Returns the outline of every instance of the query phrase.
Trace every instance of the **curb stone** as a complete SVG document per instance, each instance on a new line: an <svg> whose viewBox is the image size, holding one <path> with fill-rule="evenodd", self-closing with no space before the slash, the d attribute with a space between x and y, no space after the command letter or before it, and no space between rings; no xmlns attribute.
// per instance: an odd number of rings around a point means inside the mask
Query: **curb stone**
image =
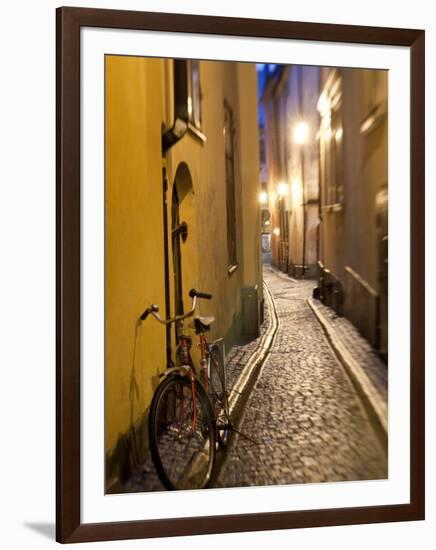
<svg viewBox="0 0 436 550"><path fill-rule="evenodd" d="M264 284L264 291L271 317L270 324L268 328L237 379L235 383L230 390L229 405L230 417L233 414L240 400L256 369L264 362L273 342L278 326L278 319L274 309L273 302L268 286Z"/></svg>
<svg viewBox="0 0 436 550"><path fill-rule="evenodd" d="M330 344L339 360L355 384L361 392L367 403L371 408L379 425L383 432L383 434L387 439L388 429L388 410L387 403L381 396L368 376L337 336L335 331L321 311L316 306L311 298L306 301L323 329Z"/></svg>

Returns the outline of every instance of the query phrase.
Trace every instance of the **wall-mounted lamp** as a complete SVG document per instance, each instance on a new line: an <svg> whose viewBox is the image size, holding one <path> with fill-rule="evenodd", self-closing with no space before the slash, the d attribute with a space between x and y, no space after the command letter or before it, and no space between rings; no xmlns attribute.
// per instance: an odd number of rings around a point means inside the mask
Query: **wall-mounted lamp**
<svg viewBox="0 0 436 550"><path fill-rule="evenodd" d="M295 125L293 132L293 136L294 140L297 144L302 144L306 143L309 135L309 127L307 123L303 121L301 121Z"/></svg>
<svg viewBox="0 0 436 550"><path fill-rule="evenodd" d="M317 108L321 115L322 116L323 116L328 112L330 111L330 101L328 95L324 91L320 96L317 104Z"/></svg>
<svg viewBox="0 0 436 550"><path fill-rule="evenodd" d="M268 202L268 194L264 191L262 191L259 195L259 200L260 204L267 204Z"/></svg>
<svg viewBox="0 0 436 550"><path fill-rule="evenodd" d="M333 133L332 135L332 130L330 126L324 129L322 134L324 139L324 140L328 141L331 140Z"/></svg>
<svg viewBox="0 0 436 550"><path fill-rule="evenodd" d="M273 232L275 236L279 236L280 234L280 230L277 226L276 228L274 228Z"/></svg>
<svg viewBox="0 0 436 550"><path fill-rule="evenodd" d="M277 190L279 197L283 197L287 195L289 191L289 187L287 183L283 182L280 182L278 185Z"/></svg>

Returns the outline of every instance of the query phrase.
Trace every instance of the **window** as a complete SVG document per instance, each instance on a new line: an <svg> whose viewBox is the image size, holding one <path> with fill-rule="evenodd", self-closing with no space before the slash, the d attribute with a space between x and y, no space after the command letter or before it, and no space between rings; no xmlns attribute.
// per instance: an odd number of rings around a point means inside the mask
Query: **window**
<svg viewBox="0 0 436 550"><path fill-rule="evenodd" d="M321 117L320 138L320 156L321 180L324 193L323 202L326 207L338 207L342 205L343 201L343 155L342 151L343 147L342 110L341 106L342 102L341 79L334 70L330 75L318 102L318 108Z"/></svg>
<svg viewBox="0 0 436 550"><path fill-rule="evenodd" d="M201 97L200 74L200 62L196 60L188 60L188 108L189 122L195 129L200 130L202 121L201 118Z"/></svg>
<svg viewBox="0 0 436 550"><path fill-rule="evenodd" d="M236 220L235 188L234 159L234 135L233 114L229 105L225 102L224 109L224 132L225 166L226 190L227 231L228 262L229 272L233 272L232 268L237 265Z"/></svg>

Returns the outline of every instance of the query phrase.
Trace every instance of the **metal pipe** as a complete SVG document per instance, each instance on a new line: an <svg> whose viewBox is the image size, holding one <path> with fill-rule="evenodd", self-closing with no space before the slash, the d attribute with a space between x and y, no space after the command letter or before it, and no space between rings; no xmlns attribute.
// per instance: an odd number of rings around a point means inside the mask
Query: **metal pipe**
<svg viewBox="0 0 436 550"><path fill-rule="evenodd" d="M168 150L180 140L185 134L188 128L189 119L188 100L189 93L188 86L188 60L173 60L174 86L174 121L171 127L162 134L162 153L164 157Z"/></svg>
<svg viewBox="0 0 436 550"><path fill-rule="evenodd" d="M165 292L165 303L166 317L170 317L170 295L169 272L169 261L168 254L169 256L168 237L168 215L167 206L168 184L166 173L166 163L164 158L163 160L162 174L163 180L163 213L164 235L164 270ZM171 351L171 326L166 326L166 349L167 363L168 365L172 364Z"/></svg>
<svg viewBox="0 0 436 550"><path fill-rule="evenodd" d="M162 133L162 148L163 214L164 236L164 269L165 291L165 305L166 317L170 318L170 292L169 269L169 251L168 240L169 236L168 227L168 183L166 169L166 155L171 147L181 140L188 128L189 115L188 106L188 69L187 60L175 60L173 62L174 94L174 121L171 127ZM172 352L171 339L171 326L167 324L166 331L166 340L167 362L170 366L172 362L171 354Z"/></svg>

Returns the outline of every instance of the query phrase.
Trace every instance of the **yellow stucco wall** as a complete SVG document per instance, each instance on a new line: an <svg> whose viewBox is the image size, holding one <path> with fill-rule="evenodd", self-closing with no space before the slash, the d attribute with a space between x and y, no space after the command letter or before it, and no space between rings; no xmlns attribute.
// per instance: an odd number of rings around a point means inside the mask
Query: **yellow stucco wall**
<svg viewBox="0 0 436 550"><path fill-rule="evenodd" d="M121 436L140 420L146 411L157 383L157 373L166 367L165 328L150 318L140 325L135 324L142 310L151 303L158 303L165 317L165 289L163 228L161 134L163 125L167 128L173 123L173 61L169 60L110 56L106 62L106 314L106 451L110 454ZM200 75L202 94L202 129L207 139L202 141L190 131L166 154L168 232L171 236L173 186L177 185L180 203L180 221L188 222L188 239L181 243L182 286L185 311L190 307L189 289L193 287L213 294L213 301L199 300L199 313L217 317L210 338L223 337L238 329L234 321L241 317L241 290L244 285L258 284L261 294L260 245L259 187L256 70L255 65L217 62L200 62ZM235 124L235 168L236 208L239 268L229 276L227 258L226 199L224 142L224 100L232 106ZM170 311L174 315L174 281L171 237L168 241L169 261ZM190 334L190 322L186 322L185 329ZM195 358L197 351L194 343L192 351Z"/></svg>
<svg viewBox="0 0 436 550"><path fill-rule="evenodd" d="M259 237L261 225L260 221L259 186L259 136L257 112L258 99L252 90L257 89L257 75L252 64L244 63L236 64L239 86L239 115L237 123L241 137L239 147L241 159L240 165L241 189L242 196L241 205L243 253L243 285L248 286L258 286L260 299L263 297L262 278L261 244Z"/></svg>
<svg viewBox="0 0 436 550"><path fill-rule="evenodd" d="M105 272L105 427L106 449L111 450L119 436L127 431L144 412L151 398L153 378L165 365L165 329L151 318L137 327L137 320L143 309L150 303L164 304L164 259L161 160L161 124L163 116L163 60L112 56L106 58L106 178L105 211L106 217Z"/></svg>

